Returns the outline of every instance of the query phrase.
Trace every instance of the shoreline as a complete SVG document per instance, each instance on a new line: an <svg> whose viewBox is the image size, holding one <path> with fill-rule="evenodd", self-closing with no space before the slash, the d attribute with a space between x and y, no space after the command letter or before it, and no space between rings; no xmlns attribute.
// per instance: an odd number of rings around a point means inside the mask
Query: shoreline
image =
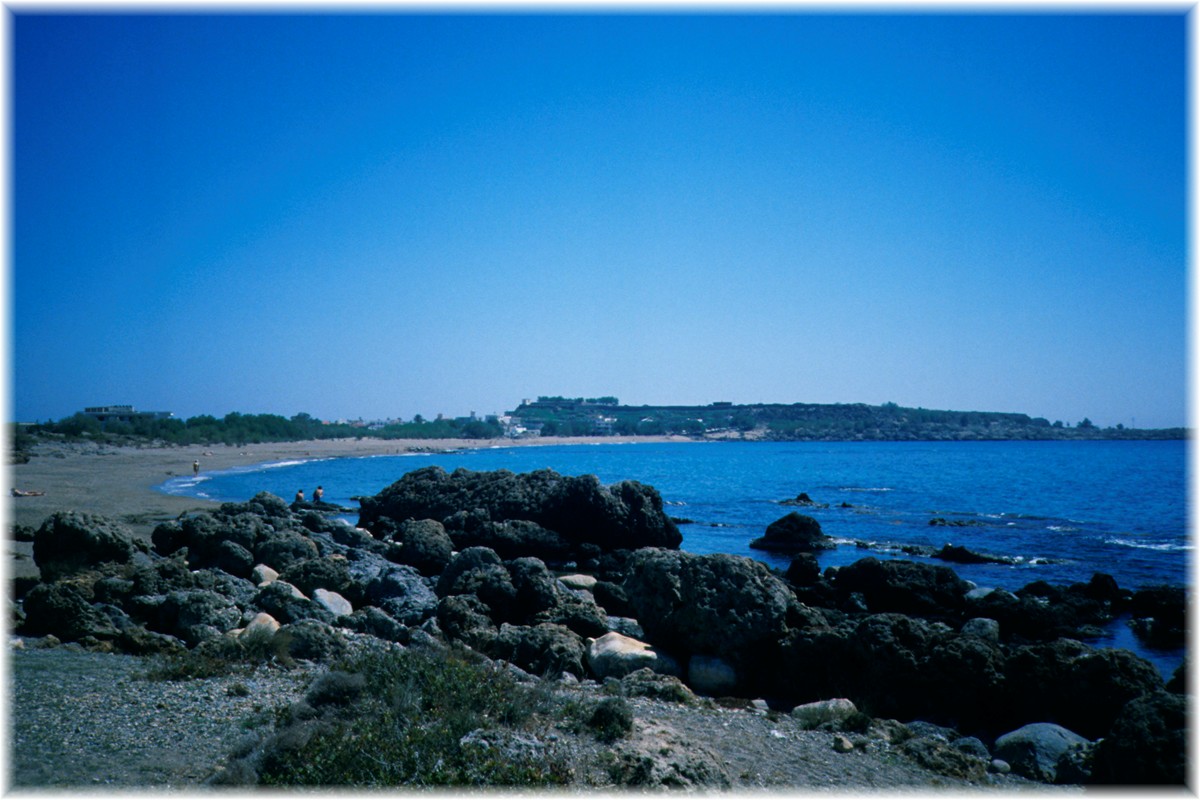
<svg viewBox="0 0 1200 800"><path fill-rule="evenodd" d="M292 459L352 458L420 452L577 444L623 444L697 441L684 436L608 437L549 437L511 440L479 439L338 439L264 443L241 446L213 445L110 446L91 443L39 443L32 448L28 463L8 465L8 486L3 490L4 514L8 523L38 528L51 513L70 510L103 515L127 524L137 536L148 541L154 527L185 512L219 507L218 501L167 494L155 488L170 478L192 475L192 462L199 461L201 474ZM15 577L38 574L32 560L31 544L10 539L8 562ZM37 496L12 497L9 490L45 492Z"/></svg>

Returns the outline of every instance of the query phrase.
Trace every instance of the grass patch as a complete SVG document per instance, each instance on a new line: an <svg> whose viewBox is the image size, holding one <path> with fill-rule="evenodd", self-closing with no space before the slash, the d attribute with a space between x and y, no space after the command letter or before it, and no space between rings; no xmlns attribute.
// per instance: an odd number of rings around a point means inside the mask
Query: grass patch
<svg viewBox="0 0 1200 800"><path fill-rule="evenodd" d="M289 653L291 633L259 628L237 637L223 636L210 640L191 650L159 657L153 660L146 674L147 679L171 681L200 680L230 675L264 664L276 664L289 668L295 665Z"/></svg>

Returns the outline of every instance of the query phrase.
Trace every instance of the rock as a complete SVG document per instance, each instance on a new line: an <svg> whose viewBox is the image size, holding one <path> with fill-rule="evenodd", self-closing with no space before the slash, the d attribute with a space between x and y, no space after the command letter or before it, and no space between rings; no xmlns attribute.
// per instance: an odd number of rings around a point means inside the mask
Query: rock
<svg viewBox="0 0 1200 800"><path fill-rule="evenodd" d="M954 739L950 742L951 746L963 753L988 762L991 758L991 754L987 747L979 738L971 736L972 737L961 737Z"/></svg>
<svg viewBox="0 0 1200 800"><path fill-rule="evenodd" d="M628 674L620 679L622 693L628 697L645 697L679 703L689 704L696 700L694 693L675 675L663 674L644 667Z"/></svg>
<svg viewBox="0 0 1200 800"><path fill-rule="evenodd" d="M317 558L320 553L311 538L290 530L268 532L260 538L255 546L254 555L258 562L272 567L281 573L294 564L305 560Z"/></svg>
<svg viewBox="0 0 1200 800"><path fill-rule="evenodd" d="M1102 784L1142 785L1183 785L1187 782L1188 764L1188 717L1187 698L1182 695L1162 691L1151 693L1130 701L1121 711L1108 734L1096 746L1091 782Z"/></svg>
<svg viewBox="0 0 1200 800"><path fill-rule="evenodd" d="M798 705L789 713L804 729L814 729L826 723L835 723L840 722L857 713L858 709L851 700L844 698L837 698Z"/></svg>
<svg viewBox="0 0 1200 800"><path fill-rule="evenodd" d="M749 545L752 548L781 553L811 552L815 550L831 548L835 546L832 539L822 532L819 522L812 517L794 512L787 515L771 523L767 528L764 535L751 541Z"/></svg>
<svg viewBox="0 0 1200 800"><path fill-rule="evenodd" d="M964 623L960 633L964 636L973 636L989 642L998 643L1000 640L1000 624L995 620L984 618L973 618Z"/></svg>
<svg viewBox="0 0 1200 800"><path fill-rule="evenodd" d="M489 614L489 608L475 595L452 595L442 599L437 605L437 621L446 638L464 642L474 649L486 649L486 645L494 638L496 631Z"/></svg>
<svg viewBox="0 0 1200 800"><path fill-rule="evenodd" d="M130 563L137 554L148 554L150 550L144 541L134 538L131 530L122 524L101 516L73 511L59 511L52 514L44 521L35 534L32 551L35 564L39 567L43 581L52 582L96 565L108 562L123 564Z"/></svg>
<svg viewBox="0 0 1200 800"><path fill-rule="evenodd" d="M419 625L434 615L438 606L438 596L414 567L406 565L388 565L387 569L367 583L365 591L367 603L378 607L404 625L413 626Z"/></svg>
<svg viewBox="0 0 1200 800"><path fill-rule="evenodd" d="M835 752L842 753L848 753L854 751L854 745L849 738L843 735L839 734L833 737L833 748Z"/></svg>
<svg viewBox="0 0 1200 800"><path fill-rule="evenodd" d="M457 512L478 510L491 521L524 520L560 534L573 544L588 543L596 545L601 551L648 546L678 547L683 537L664 512L660 495L652 488L629 480L604 488L594 476L566 477L547 469L518 475L506 470L479 473L460 468L449 474L435 466L410 472L375 496L360 498L360 526L374 531L381 519L446 519ZM523 551L505 555L513 557L542 554Z"/></svg>
<svg viewBox="0 0 1200 800"><path fill-rule="evenodd" d="M231 541L224 541L219 545L213 561L213 566L236 577L249 578L252 574L253 566L255 562L253 554L243 546Z"/></svg>
<svg viewBox="0 0 1200 800"><path fill-rule="evenodd" d="M811 553L796 553L785 574L785 579L794 586L811 586L819 581L821 573L816 557Z"/></svg>
<svg viewBox="0 0 1200 800"><path fill-rule="evenodd" d="M1095 739L1104 736L1129 700L1163 689L1162 678L1154 666L1127 650L1089 647L1073 640L1061 639L1056 642L1018 647L1007 656L1005 670L1005 702L1002 710L1004 719L1017 722L1032 719L1053 719L1084 737Z"/></svg>
<svg viewBox="0 0 1200 800"><path fill-rule="evenodd" d="M1155 586L1136 591L1130 603L1130 611L1135 621L1132 627L1139 637L1151 645L1164 648L1175 648L1184 647L1186 643L1186 620L1187 592L1182 586Z"/></svg>
<svg viewBox="0 0 1200 800"><path fill-rule="evenodd" d="M352 614L354 610L352 604L345 598L336 592L321 588L317 588L313 594L313 601L327 610L336 617L345 616Z"/></svg>
<svg viewBox="0 0 1200 800"><path fill-rule="evenodd" d="M583 641L579 636L563 626L546 623L533 626L514 626L504 622L492 643L487 646L486 654L493 658L502 658L535 675L553 677L565 672L581 679L586 674L584 666L585 650Z"/></svg>
<svg viewBox="0 0 1200 800"><path fill-rule="evenodd" d="M1011 766L1005 761L1001 759L992 759L988 766L988 772L1000 775L1008 775L1011 771Z"/></svg>
<svg viewBox="0 0 1200 800"><path fill-rule="evenodd" d="M347 618L340 621L349 629L361 633L370 635L382 640L404 644L408 644L411 639L410 630L378 607L368 606L356 610Z"/></svg>
<svg viewBox="0 0 1200 800"><path fill-rule="evenodd" d="M818 503L812 500L810 496L805 492L801 492L794 498L781 501L779 505L823 508L827 508L829 504L823 503Z"/></svg>
<svg viewBox="0 0 1200 800"><path fill-rule="evenodd" d="M534 615L530 621L531 625L546 622L560 624L570 629L581 636L586 638L602 636L609 632L609 624L607 616L590 598L582 598L568 592L560 596L558 604L548 610Z"/></svg>
<svg viewBox="0 0 1200 800"><path fill-rule="evenodd" d="M995 744L995 755L1009 764L1016 774L1034 780L1049 783L1055 782L1059 759L1072 749L1090 744L1087 739L1059 725L1050 723L1033 723L999 737Z"/></svg>
<svg viewBox="0 0 1200 800"><path fill-rule="evenodd" d="M571 574L561 576L557 579L570 589L592 591L596 585L597 580L594 576L579 574Z"/></svg>
<svg viewBox="0 0 1200 800"><path fill-rule="evenodd" d="M288 652L293 658L324 662L340 657L347 651L348 643L343 635L326 622L311 618L292 622L281 627L278 635L284 637Z"/></svg>
<svg viewBox="0 0 1200 800"><path fill-rule="evenodd" d="M969 781L977 781L983 779L987 772L989 761L964 752L952 746L941 736L918 736L900 745L899 750L923 768L941 775Z"/></svg>
<svg viewBox="0 0 1200 800"><path fill-rule="evenodd" d="M280 629L281 625L274 617L264 612L259 612L247 624L239 635L241 637L271 636Z"/></svg>
<svg viewBox="0 0 1200 800"><path fill-rule="evenodd" d="M525 557L514 559L506 565L515 593L515 599L512 605L512 613L515 620L526 622L538 614L550 611L560 604L560 595L556 580L544 563L539 558Z"/></svg>
<svg viewBox="0 0 1200 800"><path fill-rule="evenodd" d="M576 551L576 545L563 535L530 520L508 520L496 522L460 513L446 519L447 531L455 547L460 550L476 547L485 547L495 550L502 558L535 557L557 562L571 559Z"/></svg>
<svg viewBox="0 0 1200 800"><path fill-rule="evenodd" d="M204 589L170 592L160 607L157 631L178 636L193 646L210 637L208 628L223 633L237 627L241 620L241 612L226 596Z"/></svg>
<svg viewBox="0 0 1200 800"><path fill-rule="evenodd" d="M510 613L516 599L516 590L511 581L511 577L495 551L485 547L473 547L462 551L452 559L438 580L436 592L441 597L457 594L473 594L489 606L493 620L498 622L510 619Z"/></svg>
<svg viewBox="0 0 1200 800"><path fill-rule="evenodd" d="M356 593L347 558L340 556L325 556L295 562L281 572L278 579L292 584L307 596L314 597L318 589L326 590L346 596Z"/></svg>
<svg viewBox="0 0 1200 800"><path fill-rule="evenodd" d="M702 655L694 655L688 660L687 683L695 692L711 696L723 696L732 694L738 685L736 670L726 661L717 657Z"/></svg>
<svg viewBox="0 0 1200 800"><path fill-rule="evenodd" d="M610 617L616 616L625 617L635 617L636 611L622 585L603 580L598 580L592 591L596 603L603 608Z"/></svg>
<svg viewBox="0 0 1200 800"><path fill-rule="evenodd" d="M80 587L62 581L53 583L43 583L36 586L26 595L23 606L26 617L20 632L29 636L45 636L52 635L65 642L77 641L85 637L112 638L119 634L119 630L102 614L91 606L88 597Z"/></svg>
<svg viewBox="0 0 1200 800"><path fill-rule="evenodd" d="M261 587L278 579L279 573L272 568L263 564L258 564L252 569L251 579L257 586Z"/></svg>
<svg viewBox="0 0 1200 800"><path fill-rule="evenodd" d="M646 547L632 555L624 588L650 641L673 651L708 654L724 658L736 666L741 658L751 657L754 648L778 641L787 628L787 616L794 599L788 587L762 563L743 557L722 554L700 555Z"/></svg>
<svg viewBox="0 0 1200 800"><path fill-rule="evenodd" d="M674 675L680 674L678 664L670 657L658 651L649 644L615 633L608 633L591 642L587 649L587 664L592 674L599 680L611 677L619 678L640 669L647 668L659 673Z"/></svg>
<svg viewBox="0 0 1200 800"><path fill-rule="evenodd" d="M256 607L270 614L285 624L297 622L301 620L310 619L332 622L335 617L330 612L307 597L296 587L282 580L277 580L260 589L253 602Z"/></svg>
<svg viewBox="0 0 1200 800"><path fill-rule="evenodd" d="M869 556L843 567L837 573L833 583L840 595L845 596L855 592L861 593L872 612L894 612L935 617L954 616L964 607L966 593L971 588L948 567L923 564L904 560L880 560Z"/></svg>
<svg viewBox="0 0 1200 800"><path fill-rule="evenodd" d="M422 520L409 520L402 523L398 535L401 541L401 546L395 559L401 563L411 565L424 575L430 576L440 574L453 557L454 545L443 524L431 518Z"/></svg>
<svg viewBox="0 0 1200 800"><path fill-rule="evenodd" d="M954 563L967 564L984 564L988 563L1005 564L1014 563L1013 559L1008 557L988 555L975 552L965 547L947 543L939 550L932 554L933 558ZM936 519L929 524L935 524Z"/></svg>

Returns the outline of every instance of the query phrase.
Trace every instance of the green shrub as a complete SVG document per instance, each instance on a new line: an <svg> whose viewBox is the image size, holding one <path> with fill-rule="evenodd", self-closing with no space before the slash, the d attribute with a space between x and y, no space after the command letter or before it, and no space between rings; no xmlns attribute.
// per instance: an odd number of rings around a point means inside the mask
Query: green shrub
<svg viewBox="0 0 1200 800"><path fill-rule="evenodd" d="M595 733L598 739L606 743L610 743L626 736L633 730L633 717L632 710L627 701L619 697L612 697L601 701L595 708L589 720L588 725Z"/></svg>
<svg viewBox="0 0 1200 800"><path fill-rule="evenodd" d="M506 752L501 748L471 746L463 740L476 731L518 730L529 727L550 701L545 693L518 683L508 672L484 663L464 650L443 652L412 649L354 657L337 665L337 671L357 678L336 678L337 686L348 690L345 705L326 703L322 720L294 720L289 713L277 717L277 746L268 751L259 770L260 782L267 785L350 786L545 786L569 783L571 772L564 762L545 750ZM331 688L321 683L319 695Z"/></svg>

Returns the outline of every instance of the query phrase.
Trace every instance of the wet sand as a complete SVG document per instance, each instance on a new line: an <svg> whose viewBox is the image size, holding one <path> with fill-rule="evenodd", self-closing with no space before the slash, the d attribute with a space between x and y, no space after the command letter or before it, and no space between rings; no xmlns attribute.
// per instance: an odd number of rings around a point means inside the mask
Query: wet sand
<svg viewBox="0 0 1200 800"><path fill-rule="evenodd" d="M424 439L420 440L344 439L260 444L243 446L207 445L156 447L118 447L83 444L42 443L36 446L28 463L8 466L8 485L3 487L4 517L11 523L38 527L50 513L61 510L75 510L104 515L125 523L138 535L148 540L155 526L184 512L215 507L217 502L165 495L154 488L173 476L191 474L193 461L198 461L202 472L288 459L350 457L421 451L505 446L670 441L689 441L685 436L657 437L549 437L513 440ZM31 544L9 541L12 576L37 575L31 556ZM11 489L45 492L42 496L9 497Z"/></svg>

